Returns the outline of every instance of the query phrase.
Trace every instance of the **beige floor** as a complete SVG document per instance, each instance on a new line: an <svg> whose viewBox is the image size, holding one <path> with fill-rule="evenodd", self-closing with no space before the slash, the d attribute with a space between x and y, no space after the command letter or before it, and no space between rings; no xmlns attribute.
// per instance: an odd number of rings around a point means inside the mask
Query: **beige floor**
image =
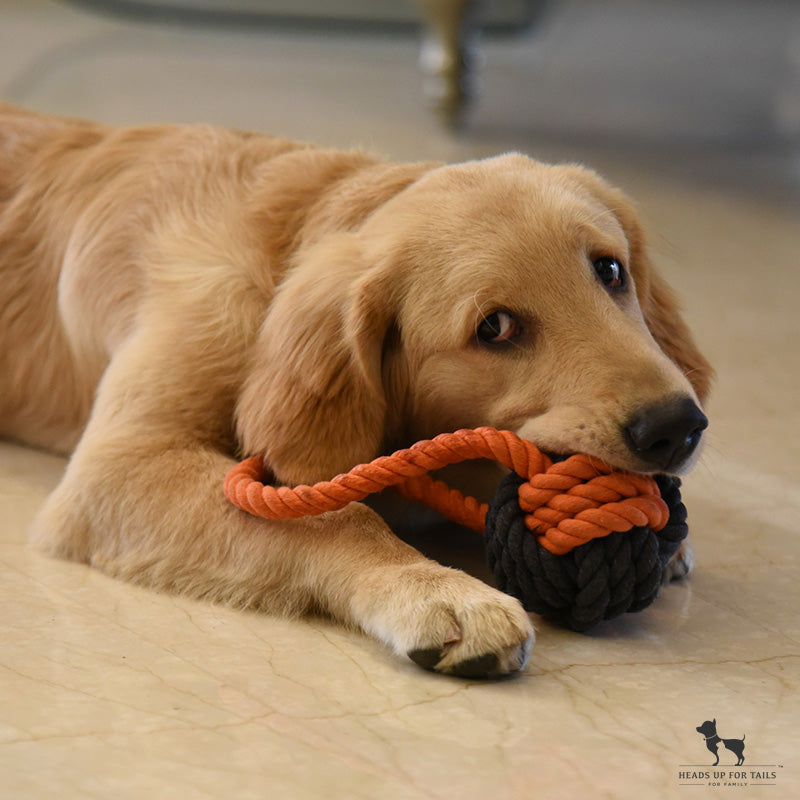
<svg viewBox="0 0 800 800"><path fill-rule="evenodd" d="M494 798L791 798L800 793L800 580L800 369L800 240L798 131L800 126L800 19L791 4L731 4L703 43L694 16L702 4L705 25L728 3L609 4L563 3L538 36L489 44L485 98L470 132L455 140L438 129L420 105L413 39L290 30L242 31L160 28L99 17L45 0L7 0L0 8L0 98L39 108L118 121L201 119L341 144L360 142L398 157L466 158L518 146L541 156L589 161L635 194L650 225L659 262L679 289L697 336L719 371L708 444L685 489L698 564L692 581L667 588L651 609L582 636L537 623L539 638L529 670L515 681L480 683L436 677L393 657L380 646L322 621L288 622L134 589L78 565L49 561L26 547L26 526L65 466L62 459L0 442L0 795L4 798ZM746 737L746 763L733 778L731 753L722 750L721 781L748 785L713 787L712 759L695 727L713 717L724 738ZM706 771L711 778L681 778L681 773Z"/></svg>

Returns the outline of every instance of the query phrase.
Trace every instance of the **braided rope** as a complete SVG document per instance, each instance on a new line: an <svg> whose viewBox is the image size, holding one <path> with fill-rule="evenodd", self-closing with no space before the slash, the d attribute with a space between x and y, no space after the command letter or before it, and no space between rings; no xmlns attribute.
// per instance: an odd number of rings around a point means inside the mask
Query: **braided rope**
<svg viewBox="0 0 800 800"><path fill-rule="evenodd" d="M669 510L668 523L656 534L648 527L637 527L590 541L566 554L554 556L531 536L519 504L519 490L525 480L510 472L499 484L492 499L486 521L485 540L487 560L499 589L518 598L525 608L576 631L588 630L603 620L612 619L624 613L640 611L655 601L661 586L665 568L688 533L686 509L680 499L680 479L661 475L654 478Z"/></svg>
<svg viewBox="0 0 800 800"><path fill-rule="evenodd" d="M314 486L274 487L261 482L266 470L261 457L250 457L230 469L223 488L229 500L247 513L271 519L294 518L336 510L390 486L397 486L405 496L425 503L452 520L482 533L488 507L428 476L429 472L447 465L473 459L483 458L497 460L525 479L519 490L519 506L526 512L525 525L537 534L541 545L554 554L563 554L590 540L644 525L658 531L666 525L669 514L655 481L647 476L622 473L586 455L576 455L555 464L533 444L507 431L484 427L442 434L353 469Z"/></svg>

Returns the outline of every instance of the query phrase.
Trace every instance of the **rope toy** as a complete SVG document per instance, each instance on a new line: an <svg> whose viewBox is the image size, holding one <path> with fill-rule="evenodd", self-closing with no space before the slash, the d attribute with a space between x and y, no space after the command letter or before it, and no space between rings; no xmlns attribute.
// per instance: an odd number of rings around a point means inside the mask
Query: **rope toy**
<svg viewBox="0 0 800 800"><path fill-rule="evenodd" d="M680 479L660 475L653 477L617 471L588 455L580 454L555 462L531 443L510 432L486 427L441 434L312 486L278 487L268 485L272 477L259 456L248 458L232 468L225 479L224 494L234 505L253 515L272 519L304 517L335 510L393 485L407 498L425 503L453 521L484 534L489 564L500 589L517 597L527 609L577 631L587 630L602 620L643 609L656 599L666 565L688 533L686 510L680 499ZM427 474L446 465L479 458L495 459L512 471L500 483L490 503L484 505Z"/></svg>

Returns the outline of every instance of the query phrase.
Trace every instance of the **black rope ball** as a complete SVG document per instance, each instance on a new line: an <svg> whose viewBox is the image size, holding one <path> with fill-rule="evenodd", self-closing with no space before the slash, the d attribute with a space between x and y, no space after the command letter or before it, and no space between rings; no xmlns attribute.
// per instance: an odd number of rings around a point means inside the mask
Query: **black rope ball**
<svg viewBox="0 0 800 800"><path fill-rule="evenodd" d="M654 476L669 511L667 526L657 532L648 527L636 527L625 533L612 533L605 537L594 539L563 555L554 555L542 546L524 523L525 512L519 507L518 490L524 479L512 472L500 483L490 503L486 519L485 538L488 561L500 589L518 598L526 609L576 631L585 631L602 621L614 618L624 613L642 610L654 601L660 588L665 567L688 533L686 509L680 498L680 479L662 475Z"/></svg>

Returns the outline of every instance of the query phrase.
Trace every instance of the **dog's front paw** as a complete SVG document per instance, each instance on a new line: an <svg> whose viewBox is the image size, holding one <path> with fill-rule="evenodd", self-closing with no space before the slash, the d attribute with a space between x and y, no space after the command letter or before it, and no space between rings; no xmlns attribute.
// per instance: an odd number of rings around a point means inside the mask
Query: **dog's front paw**
<svg viewBox="0 0 800 800"><path fill-rule="evenodd" d="M695 562L693 551L688 540L684 540L681 544L679 548L667 564L662 575L662 584L666 584L672 581L682 579L688 577L693 570Z"/></svg>
<svg viewBox="0 0 800 800"><path fill-rule="evenodd" d="M426 669L467 678L495 678L521 671L526 666L533 646L534 636L533 629L528 618L517 601L501 595L503 601L493 598L461 606L453 605L434 607L421 619L415 642L405 651L411 660Z"/></svg>
<svg viewBox="0 0 800 800"><path fill-rule="evenodd" d="M518 601L461 572L436 565L424 564L411 566L384 568L386 584L376 592L372 587L370 607L360 623L366 630L391 645L396 652L406 655L419 665L433 671L469 678L497 678L523 670L527 663L534 643L534 631L528 616Z"/></svg>

